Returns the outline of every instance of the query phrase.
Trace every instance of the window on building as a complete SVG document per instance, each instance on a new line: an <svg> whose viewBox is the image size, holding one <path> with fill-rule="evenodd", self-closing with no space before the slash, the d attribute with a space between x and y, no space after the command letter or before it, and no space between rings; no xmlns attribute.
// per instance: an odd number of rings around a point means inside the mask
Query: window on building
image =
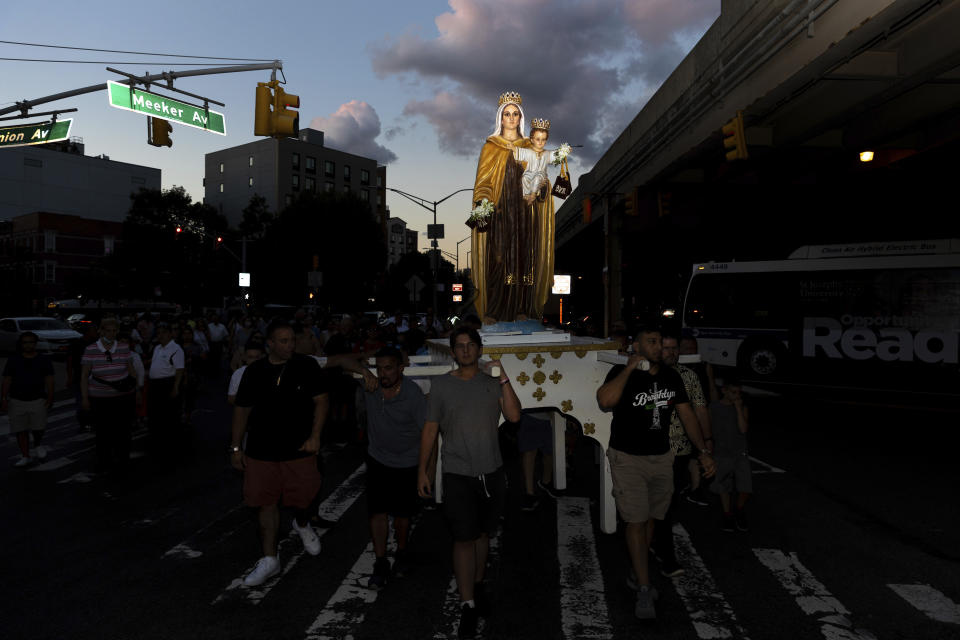
<svg viewBox="0 0 960 640"><path fill-rule="evenodd" d="M333 193L334 189L334 183L329 181L328 181L324 183L324 191L327 193Z"/></svg>
<svg viewBox="0 0 960 640"><path fill-rule="evenodd" d="M224 173L224 163L220 162L222 163L219 163L219 173L222 174Z"/></svg>
<svg viewBox="0 0 960 640"><path fill-rule="evenodd" d="M56 238L57 234L55 230L45 230L44 233L44 251L48 253L56 253Z"/></svg>
<svg viewBox="0 0 960 640"><path fill-rule="evenodd" d="M343 193L346 194L350 193L350 186L348 185L344 185L343 189Z"/></svg>
<svg viewBox="0 0 960 640"><path fill-rule="evenodd" d="M300 154L295 152L292 155L292 169L296 170L300 170Z"/></svg>
<svg viewBox="0 0 960 640"><path fill-rule="evenodd" d="M316 192L316 183L315 178L311 177L305 177L305 187L306 191L311 192Z"/></svg>
<svg viewBox="0 0 960 640"><path fill-rule="evenodd" d="M248 158L248 165L249 167L253 167L254 165L254 156L252 155L251 154Z"/></svg>
<svg viewBox="0 0 960 640"><path fill-rule="evenodd" d="M343 176L345 181L350 181L351 179L351 167L348 165L344 165L343 170Z"/></svg>
<svg viewBox="0 0 960 640"><path fill-rule="evenodd" d="M382 196L378 191L376 198L376 203L378 207L382 205Z"/></svg>
<svg viewBox="0 0 960 640"><path fill-rule="evenodd" d="M306 163L305 168L306 172L311 173L316 173L317 159L314 157L306 156Z"/></svg>
<svg viewBox="0 0 960 640"><path fill-rule="evenodd" d="M291 194L285 194L285 205L289 205L292 204L293 199Z"/></svg>
<svg viewBox="0 0 960 640"><path fill-rule="evenodd" d="M254 183L254 179L251 175L251 177L248 177L248 187L253 187Z"/></svg>
<svg viewBox="0 0 960 640"><path fill-rule="evenodd" d="M361 185L369 185L370 181L370 174L369 170L363 169L361 171Z"/></svg>
<svg viewBox="0 0 960 640"><path fill-rule="evenodd" d="M324 173L325 177L335 177L335 163L331 161L324 161Z"/></svg>
<svg viewBox="0 0 960 640"><path fill-rule="evenodd" d="M224 193L224 183L220 183L219 186L219 191L220 193Z"/></svg>
<svg viewBox="0 0 960 640"><path fill-rule="evenodd" d="M104 255L111 255L114 253L115 245L115 236L104 236L103 240L104 242Z"/></svg>
<svg viewBox="0 0 960 640"><path fill-rule="evenodd" d="M291 186L294 191L300 191L300 176L295 174L291 178Z"/></svg>
<svg viewBox="0 0 960 640"><path fill-rule="evenodd" d="M43 281L46 283L54 283L56 280L56 261L44 261L44 277Z"/></svg>
<svg viewBox="0 0 960 640"><path fill-rule="evenodd" d="M383 186L382 181L382 176L378 174L377 179L377 185L378 187L382 187Z"/></svg>
<svg viewBox="0 0 960 640"><path fill-rule="evenodd" d="M360 195L361 201L365 202L369 202L370 199L368 190L362 189L360 191Z"/></svg>

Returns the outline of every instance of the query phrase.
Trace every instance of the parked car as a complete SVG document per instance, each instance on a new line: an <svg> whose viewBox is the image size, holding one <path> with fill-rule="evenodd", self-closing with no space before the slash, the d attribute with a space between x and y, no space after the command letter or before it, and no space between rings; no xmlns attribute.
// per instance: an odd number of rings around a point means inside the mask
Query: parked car
<svg viewBox="0 0 960 640"><path fill-rule="evenodd" d="M65 323L57 319L44 317L16 317L0 319L0 352L13 352L16 348L16 343L20 334L29 330L38 335L38 351L50 354L65 354L68 350L71 342L82 338L81 334L73 330Z"/></svg>

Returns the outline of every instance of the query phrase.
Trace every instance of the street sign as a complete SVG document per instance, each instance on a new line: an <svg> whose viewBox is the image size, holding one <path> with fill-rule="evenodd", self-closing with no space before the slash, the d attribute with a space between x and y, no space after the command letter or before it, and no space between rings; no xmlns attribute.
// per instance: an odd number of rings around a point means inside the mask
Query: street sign
<svg viewBox="0 0 960 640"><path fill-rule="evenodd" d="M463 297L462 294L455 294L453 295L452 296L452 301L455 302L462 302Z"/></svg>
<svg viewBox="0 0 960 640"><path fill-rule="evenodd" d="M427 235L428 239L444 239L444 224L427 224Z"/></svg>
<svg viewBox="0 0 960 640"><path fill-rule="evenodd" d="M571 275L554 275L553 285L551 291L553 294L564 295L569 295L571 292Z"/></svg>
<svg viewBox="0 0 960 640"><path fill-rule="evenodd" d="M66 119L53 122L46 122L0 128L0 148L43 144L56 141L68 140L73 119Z"/></svg>
<svg viewBox="0 0 960 640"><path fill-rule="evenodd" d="M139 113L182 125L205 130L215 134L226 135L224 115L212 110L206 110L174 99L137 89L131 89L129 85L108 81L108 97L110 106Z"/></svg>
<svg viewBox="0 0 960 640"><path fill-rule="evenodd" d="M251 274L247 272L239 272L239 282L238 287L248 287L252 285L250 285L251 279Z"/></svg>
<svg viewBox="0 0 960 640"><path fill-rule="evenodd" d="M463 284L461 283L453 283L452 286L452 291L455 292L462 292L463 290Z"/></svg>

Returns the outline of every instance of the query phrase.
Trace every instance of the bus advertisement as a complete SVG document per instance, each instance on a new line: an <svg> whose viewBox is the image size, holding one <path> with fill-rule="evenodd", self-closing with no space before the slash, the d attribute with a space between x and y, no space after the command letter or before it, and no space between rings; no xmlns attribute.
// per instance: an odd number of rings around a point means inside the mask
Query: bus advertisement
<svg viewBox="0 0 960 640"><path fill-rule="evenodd" d="M800 247L787 260L748 262L713 262L694 265L684 304L683 333L697 338L702 359L717 365L736 367L745 377L867 389L894 389L960 394L960 239L926 241L813 246Z"/></svg>

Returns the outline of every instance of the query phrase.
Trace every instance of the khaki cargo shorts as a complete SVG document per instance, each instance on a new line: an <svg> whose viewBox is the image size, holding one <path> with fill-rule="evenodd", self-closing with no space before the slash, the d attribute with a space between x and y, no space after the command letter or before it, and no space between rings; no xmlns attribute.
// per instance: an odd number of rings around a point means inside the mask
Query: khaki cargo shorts
<svg viewBox="0 0 960 640"><path fill-rule="evenodd" d="M673 464L675 456L673 450L657 455L632 455L611 448L606 452L610 463L613 483L613 494L618 511L622 519L628 523L640 523L651 519L662 520L665 516L673 494Z"/></svg>

